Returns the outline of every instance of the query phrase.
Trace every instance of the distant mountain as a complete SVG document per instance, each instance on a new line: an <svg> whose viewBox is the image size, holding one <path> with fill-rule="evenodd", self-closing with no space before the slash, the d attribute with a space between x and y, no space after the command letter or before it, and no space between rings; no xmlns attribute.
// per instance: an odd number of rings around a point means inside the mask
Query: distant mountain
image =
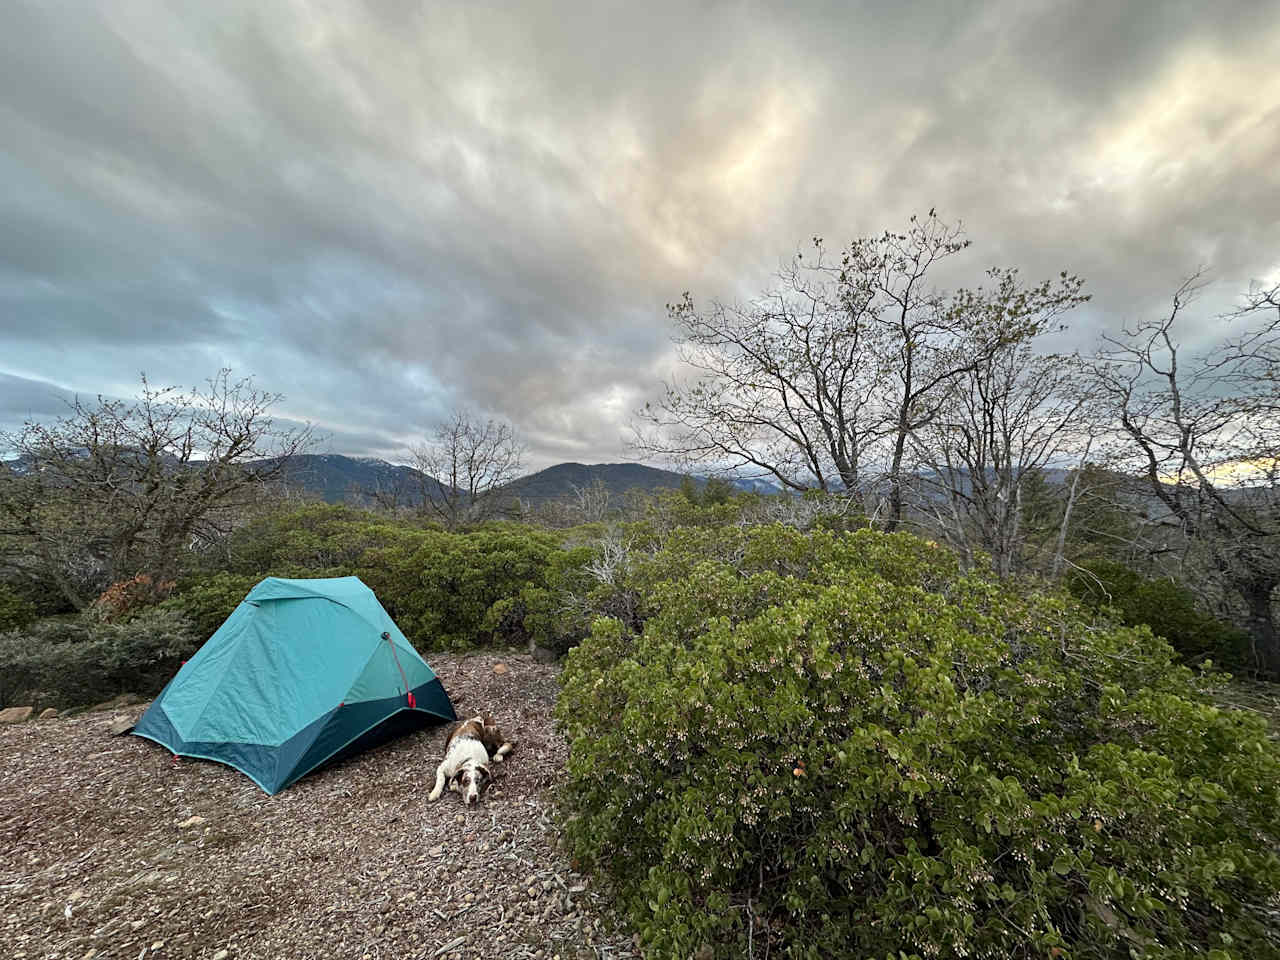
<svg viewBox="0 0 1280 960"><path fill-rule="evenodd" d="M766 495L775 495L783 492L782 486L776 482L760 478L731 478L730 481L738 490Z"/></svg>
<svg viewBox="0 0 1280 960"><path fill-rule="evenodd" d="M424 483L437 483L412 467L392 464L376 458L352 457L336 454L296 455L290 460L284 480L292 485L329 502L369 503L379 497L409 506L419 503ZM633 463L584 465L577 463L562 463L512 481L501 492L507 496L518 498L530 506L571 497L575 487L586 488L599 478L613 497L620 497L630 490L679 489L683 474Z"/></svg>
<svg viewBox="0 0 1280 960"><path fill-rule="evenodd" d="M282 479L291 486L331 503L343 502L365 504L380 499L384 502L411 506L420 502L425 485L439 483L412 467L395 464L376 458L329 454L298 454L291 458ZM635 463L594 464L562 463L522 477L508 484L503 492L532 506L573 496L575 487L586 488L599 478L612 497L619 498L632 490L680 489L685 474ZM737 489L776 494L778 487L764 480L733 479ZM28 472L30 466L21 460L0 461L18 475ZM274 466L274 460L254 461L250 466ZM694 482L702 487L707 479L696 476Z"/></svg>
<svg viewBox="0 0 1280 960"><path fill-rule="evenodd" d="M532 505L568 498L574 494L574 489L590 487L597 479L604 484L611 497L620 497L632 490L650 492L660 489L679 489L683 481L684 474L633 463L597 464L562 463L520 478L507 485L504 492Z"/></svg>
<svg viewBox="0 0 1280 960"><path fill-rule="evenodd" d="M369 503L378 495L385 501L392 499L402 506L420 503L424 483L436 483L412 467L392 464L376 458L357 458L335 454L297 455L290 461L286 481L329 502ZM661 489L680 489L685 474L635 463L592 464L562 463L513 480L500 493L518 499L530 506L573 497L576 488L587 488L597 480L603 483L612 498L620 499L631 490L651 492ZM732 481L738 489L769 494L778 492L778 486L762 480L738 479ZM697 486L705 485L705 478L694 477Z"/></svg>
<svg viewBox="0 0 1280 960"><path fill-rule="evenodd" d="M292 487L334 503L344 502L366 504L381 496L385 501L411 506L421 501L424 486L439 483L412 467L393 464L377 458L347 456L335 454L299 454L291 457L280 480ZM7 470L20 477L31 472L31 464L23 459L0 460L0 476ZM246 464L251 469L274 468L278 460L257 460ZM167 458L175 469L179 463L176 458ZM193 461L194 467L201 461Z"/></svg>
<svg viewBox="0 0 1280 960"><path fill-rule="evenodd" d="M424 483L436 483L413 467L392 464L378 458L352 457L335 454L299 454L290 459L283 478L285 482L332 503L346 502L361 503L370 501L377 495L397 498L398 504L409 505L420 502Z"/></svg>

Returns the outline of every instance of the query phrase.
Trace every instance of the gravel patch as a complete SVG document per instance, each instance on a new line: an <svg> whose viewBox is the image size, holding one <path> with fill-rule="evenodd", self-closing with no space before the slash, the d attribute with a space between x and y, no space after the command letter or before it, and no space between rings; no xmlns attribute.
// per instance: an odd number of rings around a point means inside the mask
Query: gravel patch
<svg viewBox="0 0 1280 960"><path fill-rule="evenodd" d="M455 793L427 802L448 726L431 727L307 776L273 799L238 772L220 764L180 759L141 737L110 735L112 722L141 713L141 707L23 723L0 730L0 954L19 958L205 958L367 958L371 960L507 958L634 958L631 938L615 928L604 895L573 870L556 846L549 791L565 761L568 749L551 724L557 669L522 655L435 655L428 658L462 715L488 709L518 744L479 807L464 808Z"/></svg>

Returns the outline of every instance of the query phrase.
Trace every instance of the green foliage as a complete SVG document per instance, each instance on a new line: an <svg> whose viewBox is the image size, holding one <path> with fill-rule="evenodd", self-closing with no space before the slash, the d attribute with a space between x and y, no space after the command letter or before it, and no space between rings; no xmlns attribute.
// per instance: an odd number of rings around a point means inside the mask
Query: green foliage
<svg viewBox="0 0 1280 960"><path fill-rule="evenodd" d="M1170 648L1144 628L1098 628L1069 598L1016 591L979 574L962 574L950 553L905 535L800 533L778 528L678 531L631 575L644 616L638 633L606 617L568 658L556 717L572 744L563 799L567 838L578 861L609 874L651 957L685 958L709 945L725 958L768 952L788 957L1276 957L1274 906L1279 889L1280 756L1257 715L1212 706Z"/></svg>
<svg viewBox="0 0 1280 960"><path fill-rule="evenodd" d="M744 493L708 501L690 480L690 491L660 491L650 494L635 494L629 498L628 514L635 518L634 525L645 527L664 534L680 526L723 526L733 524L743 519L745 511L759 499L757 495Z"/></svg>
<svg viewBox="0 0 1280 960"><path fill-rule="evenodd" d="M37 615L36 607L5 584L0 583L0 630L6 630L24 627L33 621Z"/></svg>
<svg viewBox="0 0 1280 960"><path fill-rule="evenodd" d="M187 589L172 604L182 610L191 602L206 606L191 612L202 627L222 608L229 612L252 584L266 575L292 577L359 576L375 593L398 625L419 649L463 649L487 644L550 640L557 629L551 613L558 605L548 593L557 577L566 576L559 536L521 525L495 525L462 534L390 521L387 517L343 506L316 504L269 516L236 532L228 547L233 575L206 590L198 588L189 602Z"/></svg>
<svg viewBox="0 0 1280 960"><path fill-rule="evenodd" d="M504 616L519 614L523 633L535 642L560 655L580 641L590 630L589 599L598 586L586 570L596 553L596 548L585 545L567 547L551 552L541 580L522 587L517 598L500 601L490 611L489 617L497 616L497 608L504 606L513 612Z"/></svg>
<svg viewBox="0 0 1280 960"><path fill-rule="evenodd" d="M1072 594L1096 609L1108 609L1128 626L1147 625L1157 635L1164 638L1190 663L1196 664L1208 659L1218 666L1234 669L1244 667L1248 662L1249 638L1244 632L1207 614L1199 608L1194 594L1183 586L1167 578L1148 579L1121 563L1110 561L1096 561L1075 572L1067 583Z"/></svg>
<svg viewBox="0 0 1280 960"><path fill-rule="evenodd" d="M696 507L712 507L730 504L739 493L736 487L726 478L713 476L706 478L700 483L691 476L687 474L682 477L679 494L687 503ZM669 496L668 492L658 496Z"/></svg>
<svg viewBox="0 0 1280 960"><path fill-rule="evenodd" d="M203 640L211 636L228 616L232 613L247 594L262 578L257 576L223 572L197 578L185 583L159 606L172 611L189 621L195 634Z"/></svg>
<svg viewBox="0 0 1280 960"><path fill-rule="evenodd" d="M412 543L371 551L362 558L357 572L376 593L403 631L422 649L463 649L487 643L518 643L527 641L531 630L524 624L531 606L542 602L536 591L545 588L552 559L559 551L559 538L547 532L512 525L491 527L467 533L425 531Z"/></svg>
<svg viewBox="0 0 1280 960"><path fill-rule="evenodd" d="M189 621L173 610L152 607L123 623L106 623L87 617L68 619L46 619L0 635L0 705L22 703L63 708L102 702L124 692L151 695L158 692L181 664L197 650L200 642Z"/></svg>
<svg viewBox="0 0 1280 960"><path fill-rule="evenodd" d="M705 506L713 506L726 504L730 502L736 493L736 489L729 480L719 477L711 477L706 480L701 492L701 504Z"/></svg>
<svg viewBox="0 0 1280 960"><path fill-rule="evenodd" d="M287 575L280 571L293 571L300 576L316 576L315 571L354 570L363 564L370 551L396 547L409 550L425 534L422 529L389 520L386 516L342 505L310 504L299 508L271 513L239 529L229 537L225 549L229 559L224 568L231 572L249 575Z"/></svg>

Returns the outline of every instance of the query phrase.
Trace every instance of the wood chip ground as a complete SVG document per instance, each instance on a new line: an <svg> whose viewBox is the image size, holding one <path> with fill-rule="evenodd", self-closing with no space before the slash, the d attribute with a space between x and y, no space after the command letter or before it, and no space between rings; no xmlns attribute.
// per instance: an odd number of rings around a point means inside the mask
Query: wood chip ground
<svg viewBox="0 0 1280 960"><path fill-rule="evenodd" d="M502 958L552 960L634 957L631 939L610 920L602 893L573 871L557 848L549 795L568 751L552 724L557 669L520 655L431 656L429 660L463 715L489 709L519 744L481 805L465 810L455 793L434 804L427 801L447 726L431 727L308 776L271 798L242 774L218 763L173 759L163 748L139 737L111 737L109 728L126 710L102 711L8 727L0 738L0 955L16 958L206 958L349 958L383 960ZM492 670L499 660L511 668L503 675Z"/></svg>

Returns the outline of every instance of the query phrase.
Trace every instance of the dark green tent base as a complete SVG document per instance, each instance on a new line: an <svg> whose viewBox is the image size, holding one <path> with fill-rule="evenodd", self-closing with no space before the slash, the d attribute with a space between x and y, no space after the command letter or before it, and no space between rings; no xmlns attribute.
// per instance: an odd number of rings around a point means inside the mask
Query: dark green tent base
<svg viewBox="0 0 1280 960"><path fill-rule="evenodd" d="M434 679L412 690L415 707L410 708L403 692L391 698L341 705L320 717L279 746L226 742L190 742L180 736L163 710L164 691L144 714L131 732L161 744L173 754L223 763L243 772L268 793L273 795L330 760L340 759L425 725L458 719L438 679Z"/></svg>

